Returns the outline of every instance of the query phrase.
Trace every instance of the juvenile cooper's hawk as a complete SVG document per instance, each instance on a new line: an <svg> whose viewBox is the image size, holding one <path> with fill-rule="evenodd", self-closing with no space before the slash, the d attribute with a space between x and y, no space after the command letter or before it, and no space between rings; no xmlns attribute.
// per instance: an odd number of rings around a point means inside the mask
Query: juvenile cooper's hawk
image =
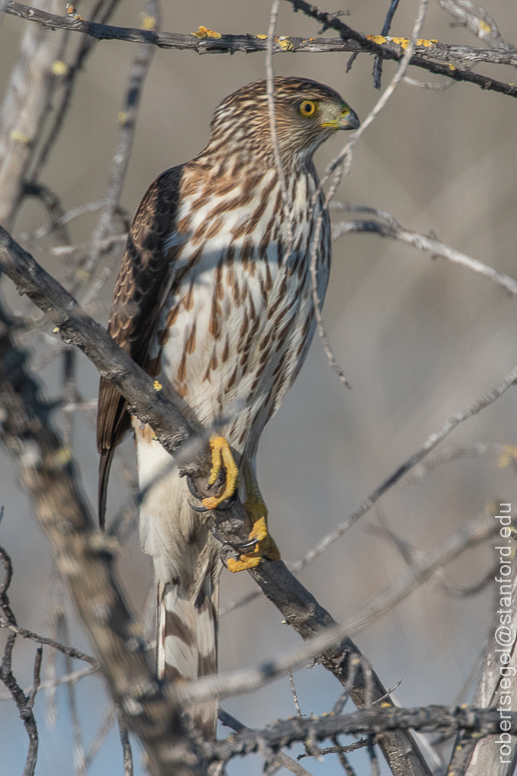
<svg viewBox="0 0 517 776"><path fill-rule="evenodd" d="M287 186L290 219L287 225L271 138L265 80L249 84L223 100L214 113L208 145L194 160L164 172L148 189L134 217L115 290L108 331L133 359L157 380L195 426L208 427L225 418L222 435L211 438L214 483L221 465L227 477L223 492L203 501L206 513L230 497L237 486L254 523L255 550L228 564L235 571L257 564L263 554L275 555L276 549L266 530L267 512L255 479L255 460L260 433L281 402L304 362L315 328L310 262L313 242L317 233L318 294L321 302L325 295L331 258L330 223L312 159L315 150L337 130L358 128L358 117L333 89L307 79L277 76L274 81L275 114L280 155ZM217 671L217 618L218 580L221 568L218 541L210 534L204 514L193 510L186 480L179 477L176 469L161 479L147 491L140 510L140 532L143 549L153 557L158 599L158 669L161 676L188 680ZM125 400L109 382L101 380L98 417L98 445L100 453L99 512L103 523L108 475L114 449L132 424L135 429L139 483L144 490L171 459L150 430L129 416ZM216 705L210 702L193 710L194 719L209 737L215 736Z"/></svg>

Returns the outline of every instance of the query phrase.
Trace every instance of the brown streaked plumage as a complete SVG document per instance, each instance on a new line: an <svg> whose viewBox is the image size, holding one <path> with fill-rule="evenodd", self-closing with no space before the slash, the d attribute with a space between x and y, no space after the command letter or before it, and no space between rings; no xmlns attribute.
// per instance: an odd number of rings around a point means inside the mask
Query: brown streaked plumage
<svg viewBox="0 0 517 776"><path fill-rule="evenodd" d="M330 265L330 224L312 158L315 149L338 129L357 128L357 117L334 90L308 79L279 77L274 81L276 122L280 154L287 185L290 218L287 224L271 141L265 81L249 84L223 100L214 112L208 146L192 161L163 173L148 190L135 215L115 290L109 332L137 363L154 375L195 426L209 427L224 417L224 434L242 474L254 469L259 436L301 368L314 332L314 313L309 265L317 221L321 223L317 247L319 298L324 299ZM218 547L201 515L191 510L185 481L172 470L152 484L170 458L148 430L135 423L140 488L147 488L140 515L141 542L154 561L158 601L158 669L161 675L185 681L217 670L217 613L218 579L221 568ZM103 522L107 482L113 451L131 425L125 401L110 384L101 379L98 420L98 444L100 453L99 510ZM198 706L192 714L207 736L215 736L216 704ZM244 474L240 488L242 498L257 496L249 476Z"/></svg>

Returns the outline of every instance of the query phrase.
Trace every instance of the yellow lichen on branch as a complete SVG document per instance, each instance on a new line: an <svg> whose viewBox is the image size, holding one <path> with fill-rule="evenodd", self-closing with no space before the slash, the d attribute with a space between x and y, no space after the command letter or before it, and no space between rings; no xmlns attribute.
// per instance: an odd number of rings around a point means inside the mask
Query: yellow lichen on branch
<svg viewBox="0 0 517 776"><path fill-rule="evenodd" d="M383 45L385 43L394 43L401 46L405 51L409 44L409 39L400 37L387 37L380 35L367 35L366 38L371 41L379 45ZM434 39L418 39L416 42L417 47L431 47L438 43L438 40Z"/></svg>
<svg viewBox="0 0 517 776"><path fill-rule="evenodd" d="M222 34L209 29L209 28L200 25L197 32L190 33L200 39L209 38L213 38L217 39L222 38Z"/></svg>
<svg viewBox="0 0 517 776"><path fill-rule="evenodd" d="M284 51L290 51L294 50L294 44L288 36L283 36L275 38L275 42L277 42Z"/></svg>

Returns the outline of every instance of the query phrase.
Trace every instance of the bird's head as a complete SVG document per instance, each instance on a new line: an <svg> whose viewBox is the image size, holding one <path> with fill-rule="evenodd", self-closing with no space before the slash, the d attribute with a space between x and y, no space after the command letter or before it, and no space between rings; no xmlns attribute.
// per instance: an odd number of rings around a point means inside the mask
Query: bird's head
<svg viewBox="0 0 517 776"><path fill-rule="evenodd" d="M274 77L274 93L276 128L281 158L284 163L299 159L310 159L317 148L337 130L357 129L360 121L355 113L336 91L327 86L308 79L293 77ZM211 143L224 141L228 149L238 151L240 147L255 155L271 158L272 148L266 80L260 80L247 85L225 98L216 109L211 125Z"/></svg>

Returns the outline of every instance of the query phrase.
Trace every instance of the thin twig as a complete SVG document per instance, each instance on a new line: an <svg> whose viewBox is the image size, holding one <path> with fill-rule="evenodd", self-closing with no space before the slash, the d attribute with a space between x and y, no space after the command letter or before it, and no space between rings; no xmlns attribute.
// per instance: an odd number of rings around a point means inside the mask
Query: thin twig
<svg viewBox="0 0 517 776"><path fill-rule="evenodd" d="M453 461L465 459L473 459L483 457L497 457L499 466L503 468L508 465L517 463L517 448L511 445L496 443L472 443L448 448L437 452L415 467L405 479L405 485L413 485L429 473L439 466L447 464Z"/></svg>
<svg viewBox="0 0 517 776"><path fill-rule="evenodd" d="M117 709L117 713L119 728L119 732L123 753L124 776L133 776L133 761L132 752L127 725L123 715L120 709Z"/></svg>
<svg viewBox="0 0 517 776"><path fill-rule="evenodd" d="M303 716L300 707L298 698L295 684L293 674L291 670L289 670L288 673L291 691L293 696L295 706L298 716Z"/></svg>
<svg viewBox="0 0 517 776"><path fill-rule="evenodd" d="M133 60L123 105L119 115L119 121L120 125L116 148L109 176L105 204L93 237L92 247L87 261L82 268L84 273L90 275L97 263L99 252L97 245L110 235L113 227L112 222L118 207L126 175L135 134L139 107L143 88L154 54L154 47L141 45ZM146 17L153 29L159 28L160 20L160 10L157 0L148 0L144 5Z"/></svg>
<svg viewBox="0 0 517 776"><path fill-rule="evenodd" d="M397 223L393 224L384 224L374 221L357 220L333 225L333 239L337 239L343 235L353 233L372 233L408 244L422 251L429 252L433 257L441 257L451 262L462 266L485 277L506 290L512 296L517 295L517 280L503 273L499 273L493 268L446 245L435 239L404 228Z"/></svg>
<svg viewBox="0 0 517 776"><path fill-rule="evenodd" d="M352 137L329 167L321 185L323 186L332 174L333 178L326 198L328 204L332 200L343 175L348 173L351 164L353 147L359 138L382 109L397 87L406 72L409 61L414 51L417 39L425 17L428 0L421 0L418 13L407 49L401 60L396 72L389 85L361 126L353 133ZM323 212L316 221L315 234L311 248L310 267L313 301L319 336L322 340L329 363L344 385L350 387L343 370L340 366L332 350L324 325L318 291L317 267L318 255L318 248L323 226ZM318 191L315 196L320 196Z"/></svg>
<svg viewBox="0 0 517 776"><path fill-rule="evenodd" d="M72 732L73 744L74 762L79 772L86 771L86 758L83 737L77 705L76 687L75 683L68 683L66 686L68 706ZM61 632L63 640L68 641L68 625L64 605L62 605L58 616L57 623L58 633ZM71 672L72 665L70 656L66 654L64 658L67 673Z"/></svg>
<svg viewBox="0 0 517 776"><path fill-rule="evenodd" d="M92 667L81 669L70 674L63 675L54 679L45 680L39 684L39 691L49 690L61 685L69 683L75 683L83 678L96 673L101 669L93 666ZM0 702L3 701L12 700L12 696L9 694L0 695ZM30 691L30 687L22 691L26 694Z"/></svg>
<svg viewBox="0 0 517 776"><path fill-rule="evenodd" d="M420 559L381 592L375 595L361 607L360 611L346 620L342 625L337 625L311 639L303 646L272 659L256 667L221 674L215 677L206 677L186 686L178 687L178 692L183 702L190 704L218 697L228 697L255 689L286 673L289 669L294 670L338 643L346 636L351 636L363 630L411 594L419 586L430 578L437 568L447 564L466 550L481 543L498 531L498 526L492 516L484 517L470 522L440 545Z"/></svg>
<svg viewBox="0 0 517 776"><path fill-rule="evenodd" d="M385 480L376 488L350 516L322 538L316 545L289 565L289 570L296 575L300 570L312 562L323 553L364 515L368 512L377 501L419 463L460 424L474 416L497 400L511 386L517 381L517 364L504 379L469 407L449 418L441 428L431 434L417 450ZM260 592L252 592L244 597L228 604L221 612L221 616L251 602L255 598L260 597Z"/></svg>
<svg viewBox="0 0 517 776"><path fill-rule="evenodd" d="M351 744L342 746L337 743L332 747L323 748L319 750L319 754L324 756L329 754L344 753L349 753L365 747L368 745L368 739L365 738ZM298 761L312 755L303 753L297 756Z"/></svg>
<svg viewBox="0 0 517 776"><path fill-rule="evenodd" d="M278 762L284 767L291 771L296 776L313 776L306 769L286 754L282 752L278 752ZM249 729L233 716L221 708L218 709L218 718L222 725L229 727L235 731L244 731Z"/></svg>
<svg viewBox="0 0 517 776"><path fill-rule="evenodd" d="M64 77L64 91L59 105L55 111L52 125L48 131L47 138L39 153L31 174L31 180L36 181L49 157L50 153L58 138L70 105L77 76L84 66L87 58L98 41L86 36L82 41L73 63L67 67L66 75ZM120 0L99 0L92 13L92 22L100 18L101 23L106 23L111 17Z"/></svg>
<svg viewBox="0 0 517 776"><path fill-rule="evenodd" d="M240 756L260 750L261 746L278 748L311 738L313 743L342 734L366 734L374 736L396 727L406 730L410 728L427 732L442 729L468 730L481 738L498 732L499 713L496 708L476 709L465 707L426 706L408 709L395 707L379 708L357 711L345 716L337 717L330 715L318 718L302 718L296 717L276 723L262 730L243 730L221 741L205 744L204 749L208 759L212 761ZM517 712L509 712L511 731L515 732L517 725Z"/></svg>
<svg viewBox="0 0 517 776"><path fill-rule="evenodd" d="M355 144L387 103L405 75L411 58L415 49L418 36L423 25L429 0L420 0L418 12L408 44L404 54L400 61L398 68L390 83L359 128L355 132L339 154L329 166L322 184L332 175L333 177L327 196L327 202L332 200L343 175L349 173L352 157L352 150Z"/></svg>
<svg viewBox="0 0 517 776"><path fill-rule="evenodd" d="M391 24L399 4L399 0L391 0L390 5L383 26L381 35L385 37L387 36L391 28ZM374 87L380 90L381 86L382 68L382 58L378 57L375 58L373 71L374 79Z"/></svg>
<svg viewBox="0 0 517 776"><path fill-rule="evenodd" d="M266 69L266 82L269 120L269 124L275 164L281 191L284 215L284 223L287 229L288 241L288 247L287 254L291 253L293 240L290 209L290 203L285 174L281 160L275 115L274 82L272 62L272 57L274 37L276 21L279 7L279 0L273 0L271 7L267 39L266 59L265 63Z"/></svg>
<svg viewBox="0 0 517 776"><path fill-rule="evenodd" d="M55 220L38 228L32 232L28 233L20 233L17 238L23 242L30 242L34 240L42 238L53 232L58 228L82 216L102 209L106 204L104 199L93 202L87 203L71 209Z"/></svg>
<svg viewBox="0 0 517 776"><path fill-rule="evenodd" d="M112 727L116 718L115 708L111 707L106 710L100 726L84 758L84 763L76 770L76 776L84 776L95 758Z"/></svg>
<svg viewBox="0 0 517 776"><path fill-rule="evenodd" d="M0 679L9 691L11 697L15 702L21 719L29 736L29 747L24 769L23 776L33 776L37 761L39 740L36 722L33 712L34 703L37 691L40 685L40 675L42 652L41 647L37 650L34 668L34 675L33 684L27 695L23 692L12 671L12 654L17 634L10 632L7 638L0 667ZM9 622L16 626L16 619L11 609L7 592L12 581L13 569L11 558L4 548L0 546L0 559L4 567L5 575L0 588L0 604L4 615Z"/></svg>
<svg viewBox="0 0 517 776"><path fill-rule="evenodd" d="M97 669L101 667L98 660L78 650L73 647L64 645L50 638L41 636L24 628L21 628L9 622L4 616L0 616L0 628L5 628L16 634L40 644L51 647L72 658L85 661Z"/></svg>

